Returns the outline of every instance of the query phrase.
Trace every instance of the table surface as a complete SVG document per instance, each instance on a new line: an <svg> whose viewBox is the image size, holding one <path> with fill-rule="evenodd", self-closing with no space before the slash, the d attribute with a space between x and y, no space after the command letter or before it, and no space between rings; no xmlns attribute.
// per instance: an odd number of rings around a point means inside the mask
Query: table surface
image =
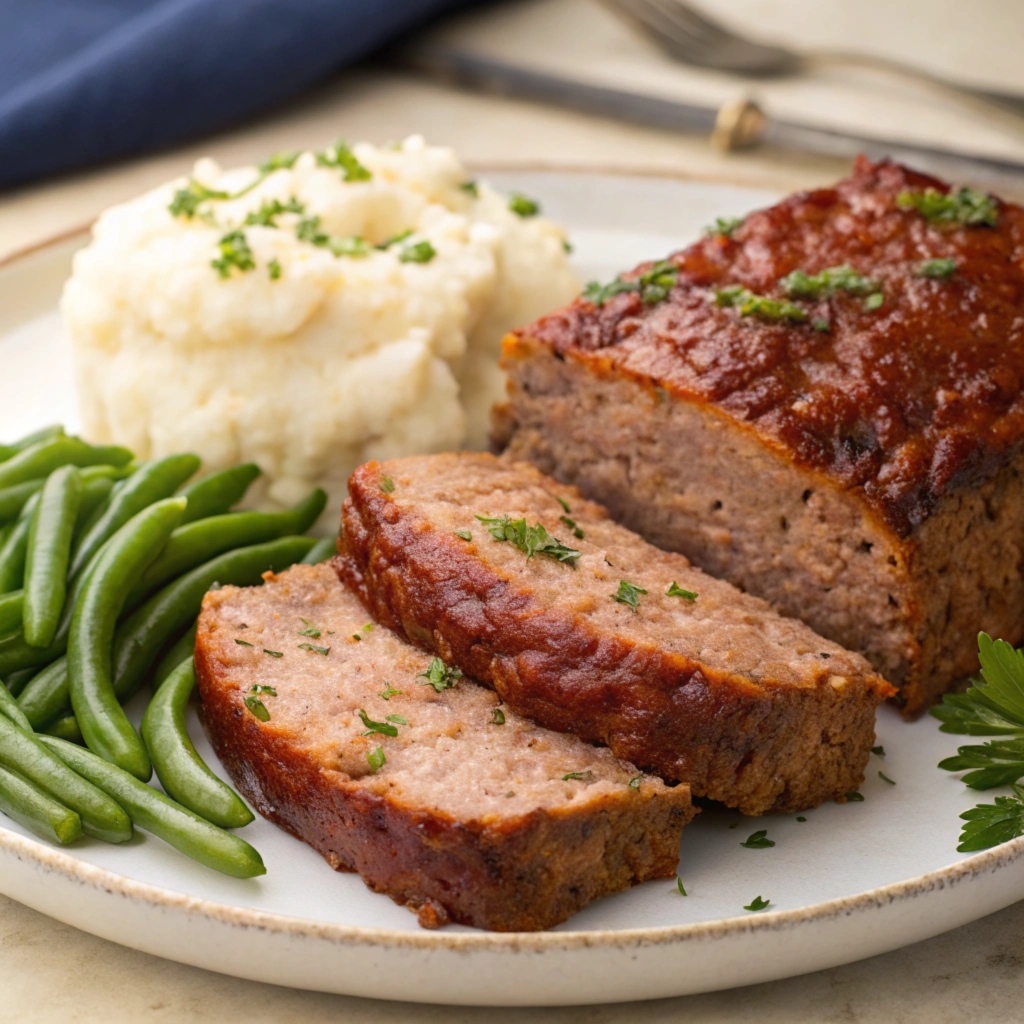
<svg viewBox="0 0 1024 1024"><path fill-rule="evenodd" d="M498 1011L404 1005L294 991L229 978L131 951L78 931L0 897L0 1022L31 1021L265 1021L423 1022L610 1024L617 1022L702 1022L900 1024L962 1022L984 1024L1022 1020L1020 988L1024 973L1024 913L1019 905L948 934L886 956L800 978L744 989L640 1005ZM420 132L432 141L452 144L473 165L588 167L712 178L785 190L824 183L844 173L845 162L763 150L751 155L721 155L701 140L503 99L469 94L392 71L364 68L346 73L300 101L239 130L166 153L54 181L0 196L0 257L87 222L104 207L187 171L197 156L212 154L227 166L255 161L277 150L321 146L337 137L382 141Z"/></svg>

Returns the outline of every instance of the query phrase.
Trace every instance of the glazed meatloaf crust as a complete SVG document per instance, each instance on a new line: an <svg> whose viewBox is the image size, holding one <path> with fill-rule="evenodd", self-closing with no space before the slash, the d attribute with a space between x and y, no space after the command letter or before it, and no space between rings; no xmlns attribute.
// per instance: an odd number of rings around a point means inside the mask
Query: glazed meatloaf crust
<svg viewBox="0 0 1024 1024"><path fill-rule="evenodd" d="M318 850L336 870L358 871L369 886L418 911L421 924L431 928L448 920L503 931L543 929L559 923L596 898L653 878L674 876L682 828L694 813L686 785L671 787L575 737L549 732L523 719L482 686L431 665L432 660L382 627L368 627L366 611L328 565L296 567L255 588L227 587L207 595L198 628L196 662L206 724L217 753L241 791L261 813Z"/></svg>
<svg viewBox="0 0 1024 1024"><path fill-rule="evenodd" d="M804 809L857 789L873 741L875 706L892 691L863 658L819 637L802 623L779 616L764 602L700 572L679 555L662 552L607 517L604 510L526 464L466 452L365 464L353 473L343 511L337 570L379 620L490 686L515 710L553 729L605 743L618 755L747 813Z"/></svg>
<svg viewBox="0 0 1024 1024"><path fill-rule="evenodd" d="M645 265L608 289L590 288L577 302L506 339L503 360L511 398L495 429L499 445L606 505L612 515L662 548L682 552L702 568L772 602L782 613L801 618L822 634L866 655L877 671L901 688L907 714L917 713L975 666L980 629L1017 644L1024 635L1024 458L1024 210L969 190L950 191L944 183L894 164L861 161L850 178L833 187L795 195L675 254L662 266Z"/></svg>

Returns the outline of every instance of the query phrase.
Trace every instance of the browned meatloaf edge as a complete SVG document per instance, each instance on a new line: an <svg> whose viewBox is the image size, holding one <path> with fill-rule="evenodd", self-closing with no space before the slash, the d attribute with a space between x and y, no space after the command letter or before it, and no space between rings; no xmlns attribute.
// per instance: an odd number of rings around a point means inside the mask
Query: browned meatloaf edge
<svg viewBox="0 0 1024 1024"><path fill-rule="evenodd" d="M468 679L438 694L419 677L431 659L380 627L354 642L351 633L367 620L365 610L338 580L330 564L294 568L255 588L226 587L207 595L199 622L195 658L206 728L216 752L237 786L258 812L318 851L336 871L357 871L369 887L418 912L421 925L432 928L450 921L498 931L530 931L552 927L595 899L650 879L675 875L681 830L695 813L686 786L671 788L573 737L548 733L505 709L501 725L491 724L498 697ZM485 798L473 767L489 756L488 742L533 767L545 758L555 767L541 794L523 785L518 806L529 813L502 811L502 791ZM296 649L303 617L331 630L329 657ZM383 720L385 712L400 712L399 737L365 736L355 703ZM271 718L262 722L242 704L252 685L271 686L273 695L261 694ZM404 740L430 713L442 721L441 733ZM388 758L385 766L374 774L363 753L380 743ZM438 807L422 793L447 787L453 778L448 810ZM280 659L234 642L240 635L284 652ZM561 772L589 764L594 778L562 782ZM443 779L429 774L445 743L450 749ZM378 693L384 685L395 694L383 705ZM496 781L504 789L516 784L503 776Z"/></svg>

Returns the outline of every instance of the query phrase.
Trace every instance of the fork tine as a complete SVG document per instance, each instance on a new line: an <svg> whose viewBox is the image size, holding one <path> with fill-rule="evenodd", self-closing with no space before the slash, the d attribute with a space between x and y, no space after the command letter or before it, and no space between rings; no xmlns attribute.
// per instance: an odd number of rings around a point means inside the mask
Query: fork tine
<svg viewBox="0 0 1024 1024"><path fill-rule="evenodd" d="M613 6L636 23L657 42L672 53L677 54L686 62L706 53L709 48L702 40L695 39L689 32L681 31L675 20L662 11L652 0L613 0Z"/></svg>
<svg viewBox="0 0 1024 1024"><path fill-rule="evenodd" d="M735 42L738 37L719 23L705 16L695 9L679 0L641 0L650 6L655 7L680 31L684 33L696 43L703 46L718 46Z"/></svg>

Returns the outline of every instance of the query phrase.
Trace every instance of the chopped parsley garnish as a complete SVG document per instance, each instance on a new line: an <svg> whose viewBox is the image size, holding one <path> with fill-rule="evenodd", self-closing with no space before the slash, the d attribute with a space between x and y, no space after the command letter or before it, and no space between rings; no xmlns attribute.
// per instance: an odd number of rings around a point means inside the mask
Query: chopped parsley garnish
<svg viewBox="0 0 1024 1024"><path fill-rule="evenodd" d="M275 257L268 262L268 274L271 280L276 280L280 278L282 273L282 268L279 260Z"/></svg>
<svg viewBox="0 0 1024 1024"><path fill-rule="evenodd" d="M385 682L385 689L378 694L383 700L389 700L391 696L402 694L405 692L398 689L392 688L388 682Z"/></svg>
<svg viewBox="0 0 1024 1024"><path fill-rule="evenodd" d="M666 592L666 596L671 596L680 597L690 601L694 601L698 598L699 594L695 592L681 588L674 580Z"/></svg>
<svg viewBox="0 0 1024 1024"><path fill-rule="evenodd" d="M881 757L885 757L885 751L883 746L879 745L871 748L871 753ZM940 728L940 731L945 731Z"/></svg>
<svg viewBox="0 0 1024 1024"><path fill-rule="evenodd" d="M865 310L872 311L879 309L884 304L884 295L880 292L875 292L865 298L863 303Z"/></svg>
<svg viewBox="0 0 1024 1024"><path fill-rule="evenodd" d="M734 232L743 225L745 218L741 217L718 217L713 224L705 229L706 234L710 236L716 236L731 237Z"/></svg>
<svg viewBox="0 0 1024 1024"><path fill-rule="evenodd" d="M425 672L420 674L421 678L426 678L427 683L422 685L431 685L435 691L439 693L454 686L462 676L462 672L457 668L447 666L441 658L435 656Z"/></svg>
<svg viewBox="0 0 1024 1024"><path fill-rule="evenodd" d="M398 255L399 261L405 263L428 263L438 254L432 244L427 239L403 246Z"/></svg>
<svg viewBox="0 0 1024 1024"><path fill-rule="evenodd" d="M303 214L305 207L293 196L285 203L281 203L279 199L263 200L258 210L250 212L246 217L244 224L272 227L277 227L276 218L282 214L287 213Z"/></svg>
<svg viewBox="0 0 1024 1024"><path fill-rule="evenodd" d="M473 198L478 198L479 194L478 184L476 180L468 180L463 182L459 186L460 190L464 191Z"/></svg>
<svg viewBox="0 0 1024 1024"><path fill-rule="evenodd" d="M398 714L394 714L386 716L386 721L401 725L408 726L408 721L402 716Z"/></svg>
<svg viewBox="0 0 1024 1024"><path fill-rule="evenodd" d="M244 704L249 711L259 720L263 722L269 721L271 717L269 711L260 699L256 696L251 695L244 698Z"/></svg>
<svg viewBox="0 0 1024 1024"><path fill-rule="evenodd" d="M584 298L598 306L602 305L615 295L627 292L638 292L643 304L650 305L658 303L667 297L671 288L678 283L678 267L670 261L666 260L657 263L634 279L624 279L620 277L605 285L595 281L588 283L582 294Z"/></svg>
<svg viewBox="0 0 1024 1024"><path fill-rule="evenodd" d="M628 605L634 613L637 611L639 602L640 595L649 593L646 589L633 584L625 580L620 580L617 591L612 596L614 601Z"/></svg>
<svg viewBox="0 0 1024 1024"><path fill-rule="evenodd" d="M899 192L896 202L900 209L914 209L932 223L953 223L970 226L997 226L999 213L997 203L989 196L966 187L945 194L932 187L921 190Z"/></svg>
<svg viewBox="0 0 1024 1024"><path fill-rule="evenodd" d="M251 643L242 639L236 638L234 642L239 645L251 648L255 646Z"/></svg>
<svg viewBox="0 0 1024 1024"><path fill-rule="evenodd" d="M512 212L521 217L526 218L534 216L540 213L540 206L538 202L523 195L515 192L509 199L508 204L508 209Z"/></svg>
<svg viewBox="0 0 1024 1024"><path fill-rule="evenodd" d="M390 494L394 492L395 486L393 480L389 477L383 474L379 479L379 489L386 494Z"/></svg>
<svg viewBox="0 0 1024 1024"><path fill-rule="evenodd" d="M501 725L505 724L506 718L502 709L495 707L492 711L492 720L493 724Z"/></svg>
<svg viewBox="0 0 1024 1024"><path fill-rule="evenodd" d="M375 750L367 752L367 760L372 773L378 772L386 763L386 757L382 747L377 747Z"/></svg>
<svg viewBox="0 0 1024 1024"><path fill-rule="evenodd" d="M879 771L878 773L878 777L885 782L890 785L896 785L896 782L885 775L883 772Z"/></svg>
<svg viewBox="0 0 1024 1024"><path fill-rule="evenodd" d="M320 654L325 656L329 654L330 648L319 646L307 642L305 643L301 643L297 645L299 649L301 649Z"/></svg>
<svg viewBox="0 0 1024 1024"><path fill-rule="evenodd" d="M589 769L584 771L571 772L564 774L561 781L569 781L573 780L586 781L590 781L592 777L592 773Z"/></svg>
<svg viewBox="0 0 1024 1024"><path fill-rule="evenodd" d="M461 539L468 542L472 540L472 535L471 531L467 530L460 530L458 531L454 531L455 535Z"/></svg>
<svg viewBox="0 0 1024 1024"><path fill-rule="evenodd" d="M805 823L807 820L807 818L803 816L797 816L795 820L801 823Z"/></svg>
<svg viewBox="0 0 1024 1024"><path fill-rule="evenodd" d="M555 500L560 504L566 514L571 514L571 508L565 499L559 496L555 496Z"/></svg>
<svg viewBox="0 0 1024 1024"><path fill-rule="evenodd" d="M184 188L176 191L168 209L173 218L182 217L189 219L194 217L198 211L199 205L208 200L227 200L235 197L225 191L211 189L190 178L188 185Z"/></svg>
<svg viewBox="0 0 1024 1024"><path fill-rule="evenodd" d="M560 520L573 534L576 539L583 539L585 535L584 531L579 527L575 521L566 515L560 516Z"/></svg>
<svg viewBox="0 0 1024 1024"><path fill-rule="evenodd" d="M974 852L1007 842L1024 834L1024 787L1015 782L1012 796L997 796L993 804L981 804L961 814L960 818L966 822L962 827L957 852Z"/></svg>
<svg viewBox="0 0 1024 1024"><path fill-rule="evenodd" d="M221 278L228 278L233 268L243 272L255 269L255 263L252 252L244 233L238 229L225 234L220 240L218 246L221 256L211 261L211 266L218 271Z"/></svg>
<svg viewBox="0 0 1024 1024"><path fill-rule="evenodd" d="M743 847L753 849L761 849L775 847L775 842L767 838L767 830L758 830L749 836L748 839L740 844Z"/></svg>
<svg viewBox="0 0 1024 1024"><path fill-rule="evenodd" d="M849 792L845 794L845 795L848 802L863 802L865 798L861 793L857 792Z"/></svg>
<svg viewBox="0 0 1024 1024"><path fill-rule="evenodd" d="M263 653L276 658L280 658L284 657L283 652L275 651L267 649L263 649Z"/></svg>
<svg viewBox="0 0 1024 1024"><path fill-rule="evenodd" d="M923 278L938 279L944 279L950 277L957 269L956 260L951 258L933 258L923 262L917 267L916 275Z"/></svg>
<svg viewBox="0 0 1024 1024"><path fill-rule="evenodd" d="M573 244L567 239L563 238L561 243L563 250L566 254L572 254L574 250Z"/></svg>
<svg viewBox="0 0 1024 1024"><path fill-rule="evenodd" d="M370 244L360 237L337 238L322 231L320 227L321 220L319 216L302 218L297 225L296 234L299 240L307 242L315 246L328 249L337 257L363 258L369 255L372 249Z"/></svg>
<svg viewBox="0 0 1024 1024"><path fill-rule="evenodd" d="M399 734L396 727L386 722L378 722L370 719L363 709L357 709L357 713L367 731L362 735L369 735L373 733L377 733L388 736L395 737Z"/></svg>
<svg viewBox="0 0 1024 1024"><path fill-rule="evenodd" d="M684 896L684 897L688 895L684 887L682 882L681 877L677 876L676 883L676 888L680 895Z"/></svg>
<svg viewBox="0 0 1024 1024"><path fill-rule="evenodd" d="M315 639L319 639L321 636L321 630L317 627L309 620L300 616L300 620L306 628L302 630L298 631L298 635L305 636Z"/></svg>
<svg viewBox="0 0 1024 1024"><path fill-rule="evenodd" d="M285 151L274 154L258 166L259 171L265 176L277 170L284 169L291 169L301 154L301 151Z"/></svg>
<svg viewBox="0 0 1024 1024"><path fill-rule="evenodd" d="M501 517L488 517L477 515L477 519L487 525L491 536L497 541L503 541L511 543L530 558L535 554L541 554L574 567L576 560L582 555L579 551L565 545L556 538L549 535L544 526L539 523L532 527L528 526L525 519L512 520L508 515Z"/></svg>
<svg viewBox="0 0 1024 1024"><path fill-rule="evenodd" d="M413 234L413 229L409 228L387 239L375 247L380 250L385 250L394 245L406 240Z"/></svg>
<svg viewBox="0 0 1024 1024"><path fill-rule="evenodd" d="M630 789L639 790L642 781L643 775L637 775L630 779L628 785Z"/></svg>
<svg viewBox="0 0 1024 1024"><path fill-rule="evenodd" d="M763 900L761 896L757 896L749 905L744 905L743 909L752 912L762 911L770 905L771 900Z"/></svg>
<svg viewBox="0 0 1024 1024"><path fill-rule="evenodd" d="M348 146L343 140L339 140L334 146L329 147L316 155L317 164L326 167L336 167L342 171L343 181L362 181L369 180L372 176L370 171L362 165Z"/></svg>
<svg viewBox="0 0 1024 1024"><path fill-rule="evenodd" d="M741 317L753 316L767 322L778 322L786 320L796 323L805 323L809 317L802 308L787 300L757 295L738 284L715 290L715 302L720 307L737 309Z"/></svg>
<svg viewBox="0 0 1024 1024"><path fill-rule="evenodd" d="M786 295L791 298L819 299L829 297L840 291L844 291L852 295L864 297L880 290L879 281L862 276L848 265L843 264L827 268L811 276L799 269L782 278L779 283Z"/></svg>
<svg viewBox="0 0 1024 1024"><path fill-rule="evenodd" d="M828 333L831 329L831 323L826 319L822 318L818 318L812 321L812 326L814 330L823 333Z"/></svg>
<svg viewBox="0 0 1024 1024"><path fill-rule="evenodd" d="M271 686L262 684L255 684L250 688L250 692L256 694L264 693L275 697L277 696L277 692L275 688Z"/></svg>

